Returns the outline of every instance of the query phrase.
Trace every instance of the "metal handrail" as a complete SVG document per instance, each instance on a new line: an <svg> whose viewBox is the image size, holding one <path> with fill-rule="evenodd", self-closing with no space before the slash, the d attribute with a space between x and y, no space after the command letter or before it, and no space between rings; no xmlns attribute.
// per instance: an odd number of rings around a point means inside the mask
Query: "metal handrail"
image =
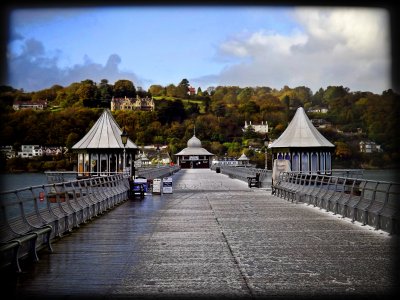
<svg viewBox="0 0 400 300"><path fill-rule="evenodd" d="M378 229L382 229L392 233L400 232L400 202L395 202L394 198L400 201L400 183L385 181L381 181L358 178L323 175L318 185L316 181L312 186L311 182L313 174L300 172L282 172L279 176L279 180L274 184L273 189L278 191L276 194L289 200L289 185L292 192L298 195L297 199L303 202L324 208L328 211L340 214L344 217L350 217L353 222L358 221L365 225L370 225ZM307 179L303 181L292 181L293 177L306 176ZM315 180L321 175L314 174Z"/></svg>
<svg viewBox="0 0 400 300"><path fill-rule="evenodd" d="M257 175L255 174L260 174L259 178L260 182L265 183L268 178L271 178L272 172L271 170L262 169L258 168L250 167L236 166L214 165L213 164L210 168L215 171L217 167L220 168L221 173L229 176L246 182L248 181L248 177L253 177Z"/></svg>
<svg viewBox="0 0 400 300"><path fill-rule="evenodd" d="M0 229L0 235L1 243L6 243L16 237L27 234L36 228L50 225L53 229L49 238L61 237L63 233L67 232L103 212L128 199L129 184L128 179L122 174L117 174L109 177L97 177L42 185L38 185L6 191L0 191L1 224ZM35 247L40 248L46 242L42 239L38 239ZM19 253L20 257L27 255L29 250Z"/></svg>

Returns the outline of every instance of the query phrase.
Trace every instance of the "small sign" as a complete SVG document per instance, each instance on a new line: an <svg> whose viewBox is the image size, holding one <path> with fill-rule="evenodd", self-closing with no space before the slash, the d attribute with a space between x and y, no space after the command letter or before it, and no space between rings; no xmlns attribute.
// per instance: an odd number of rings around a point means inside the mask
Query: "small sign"
<svg viewBox="0 0 400 300"><path fill-rule="evenodd" d="M190 156L189 159L191 161L195 161L199 160L199 156Z"/></svg>
<svg viewBox="0 0 400 300"><path fill-rule="evenodd" d="M152 192L154 194L161 194L161 190L162 180L158 178L154 178L156 179L153 179L153 183Z"/></svg>
<svg viewBox="0 0 400 300"><path fill-rule="evenodd" d="M172 194L173 189L172 188L172 177L165 177L162 181L163 190L161 191L165 194Z"/></svg>

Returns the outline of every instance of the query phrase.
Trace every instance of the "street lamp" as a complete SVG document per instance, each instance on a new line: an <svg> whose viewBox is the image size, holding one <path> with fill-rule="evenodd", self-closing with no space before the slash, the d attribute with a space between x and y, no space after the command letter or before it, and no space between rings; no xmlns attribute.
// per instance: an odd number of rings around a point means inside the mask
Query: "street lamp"
<svg viewBox="0 0 400 300"><path fill-rule="evenodd" d="M270 139L269 139L267 134L266 134L264 139L265 153L265 169L268 170L268 155L267 151Z"/></svg>
<svg viewBox="0 0 400 300"><path fill-rule="evenodd" d="M157 153L157 168L159 168L160 153L160 149L158 144L156 149Z"/></svg>
<svg viewBox="0 0 400 300"><path fill-rule="evenodd" d="M125 129L125 127L124 127L122 132L121 135L121 140L124 147L123 152L123 172L124 172L126 164L126 151L125 147L127 143L128 137L128 135Z"/></svg>

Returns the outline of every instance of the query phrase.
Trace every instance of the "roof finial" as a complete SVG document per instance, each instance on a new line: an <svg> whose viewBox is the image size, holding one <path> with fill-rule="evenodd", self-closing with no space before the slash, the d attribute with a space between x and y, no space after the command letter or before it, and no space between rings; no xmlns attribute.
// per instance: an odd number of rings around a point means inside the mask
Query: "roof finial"
<svg viewBox="0 0 400 300"><path fill-rule="evenodd" d="M196 132L195 124L194 126L194 137L195 135L195 130Z"/></svg>

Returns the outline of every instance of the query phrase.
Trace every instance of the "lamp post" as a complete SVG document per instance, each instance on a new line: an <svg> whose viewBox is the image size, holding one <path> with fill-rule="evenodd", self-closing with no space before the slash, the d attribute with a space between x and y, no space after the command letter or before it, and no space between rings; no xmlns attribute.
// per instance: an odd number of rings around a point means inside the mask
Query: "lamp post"
<svg viewBox="0 0 400 300"><path fill-rule="evenodd" d="M121 140L124 147L123 152L123 174L126 166L126 151L125 147L127 143L128 137L128 135L125 129L125 127L124 127L122 132L121 135Z"/></svg>
<svg viewBox="0 0 400 300"><path fill-rule="evenodd" d="M265 169L268 170L268 155L267 151L270 139L269 140L268 135L266 135L264 139L265 153Z"/></svg>
<svg viewBox="0 0 400 300"><path fill-rule="evenodd" d="M157 168L159 168L160 153L160 149L158 144L156 149L157 153Z"/></svg>

